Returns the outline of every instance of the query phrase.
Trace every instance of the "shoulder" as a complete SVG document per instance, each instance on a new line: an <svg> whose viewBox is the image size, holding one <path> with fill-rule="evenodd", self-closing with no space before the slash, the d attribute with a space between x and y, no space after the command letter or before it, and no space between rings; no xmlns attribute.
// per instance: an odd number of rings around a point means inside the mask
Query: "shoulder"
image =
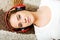
<svg viewBox="0 0 60 40"><path fill-rule="evenodd" d="M39 25L41 26L44 26L48 24L51 18L51 11L49 7L47 6L41 6L38 10L37 12L40 13L40 20L39 23L40 21Z"/></svg>
<svg viewBox="0 0 60 40"><path fill-rule="evenodd" d="M47 12L51 10L50 9L48 6L41 6L38 10L37 8L38 13L40 11L46 12L47 10Z"/></svg>

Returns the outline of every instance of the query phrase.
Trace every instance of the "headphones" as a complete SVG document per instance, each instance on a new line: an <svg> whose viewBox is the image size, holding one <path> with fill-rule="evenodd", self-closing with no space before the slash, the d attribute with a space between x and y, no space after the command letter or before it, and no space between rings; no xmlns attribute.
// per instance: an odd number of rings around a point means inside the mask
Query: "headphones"
<svg viewBox="0 0 60 40"><path fill-rule="evenodd" d="M30 25L30 27L18 28L8 27L10 26L7 20L7 19L9 12L13 10L13 8L16 12L20 11L25 10L26 7L24 6L26 5L20 4L13 6L10 10L6 12L5 18L5 22L7 26L7 29L11 31L20 32L24 33L31 29L32 27Z"/></svg>

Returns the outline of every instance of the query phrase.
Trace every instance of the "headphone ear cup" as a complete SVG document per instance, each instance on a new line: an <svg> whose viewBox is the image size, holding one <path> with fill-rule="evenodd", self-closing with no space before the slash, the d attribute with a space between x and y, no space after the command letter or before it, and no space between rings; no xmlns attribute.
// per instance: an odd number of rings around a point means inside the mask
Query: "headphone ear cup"
<svg viewBox="0 0 60 40"><path fill-rule="evenodd" d="M16 6L15 10L18 11L20 11L25 10L26 7L24 6L19 5L21 6Z"/></svg>
<svg viewBox="0 0 60 40"><path fill-rule="evenodd" d="M16 7L15 9L16 11L20 11L25 10L25 6L23 7Z"/></svg>

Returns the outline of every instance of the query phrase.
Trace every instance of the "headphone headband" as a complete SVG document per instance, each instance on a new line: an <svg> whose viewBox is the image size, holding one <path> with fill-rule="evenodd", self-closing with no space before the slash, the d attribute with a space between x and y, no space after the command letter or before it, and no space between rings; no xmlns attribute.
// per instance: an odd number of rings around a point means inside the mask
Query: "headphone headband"
<svg viewBox="0 0 60 40"><path fill-rule="evenodd" d="M18 5L14 5L10 10L6 11L9 12L13 9L17 10L15 11L20 11L25 10L25 5L23 4L16 4Z"/></svg>

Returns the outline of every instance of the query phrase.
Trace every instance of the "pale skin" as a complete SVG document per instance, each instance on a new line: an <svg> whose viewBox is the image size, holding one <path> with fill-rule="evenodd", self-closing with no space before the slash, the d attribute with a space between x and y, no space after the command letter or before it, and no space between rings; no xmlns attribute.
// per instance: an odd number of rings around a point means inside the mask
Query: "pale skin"
<svg viewBox="0 0 60 40"><path fill-rule="evenodd" d="M51 18L51 13L50 8L46 6L44 6L40 7L36 12L25 11L27 10L16 12L16 13L11 15L10 20L9 20L11 25L13 26L11 27L17 28L26 27L31 25L32 24L33 24L39 27L42 27L48 24Z"/></svg>

